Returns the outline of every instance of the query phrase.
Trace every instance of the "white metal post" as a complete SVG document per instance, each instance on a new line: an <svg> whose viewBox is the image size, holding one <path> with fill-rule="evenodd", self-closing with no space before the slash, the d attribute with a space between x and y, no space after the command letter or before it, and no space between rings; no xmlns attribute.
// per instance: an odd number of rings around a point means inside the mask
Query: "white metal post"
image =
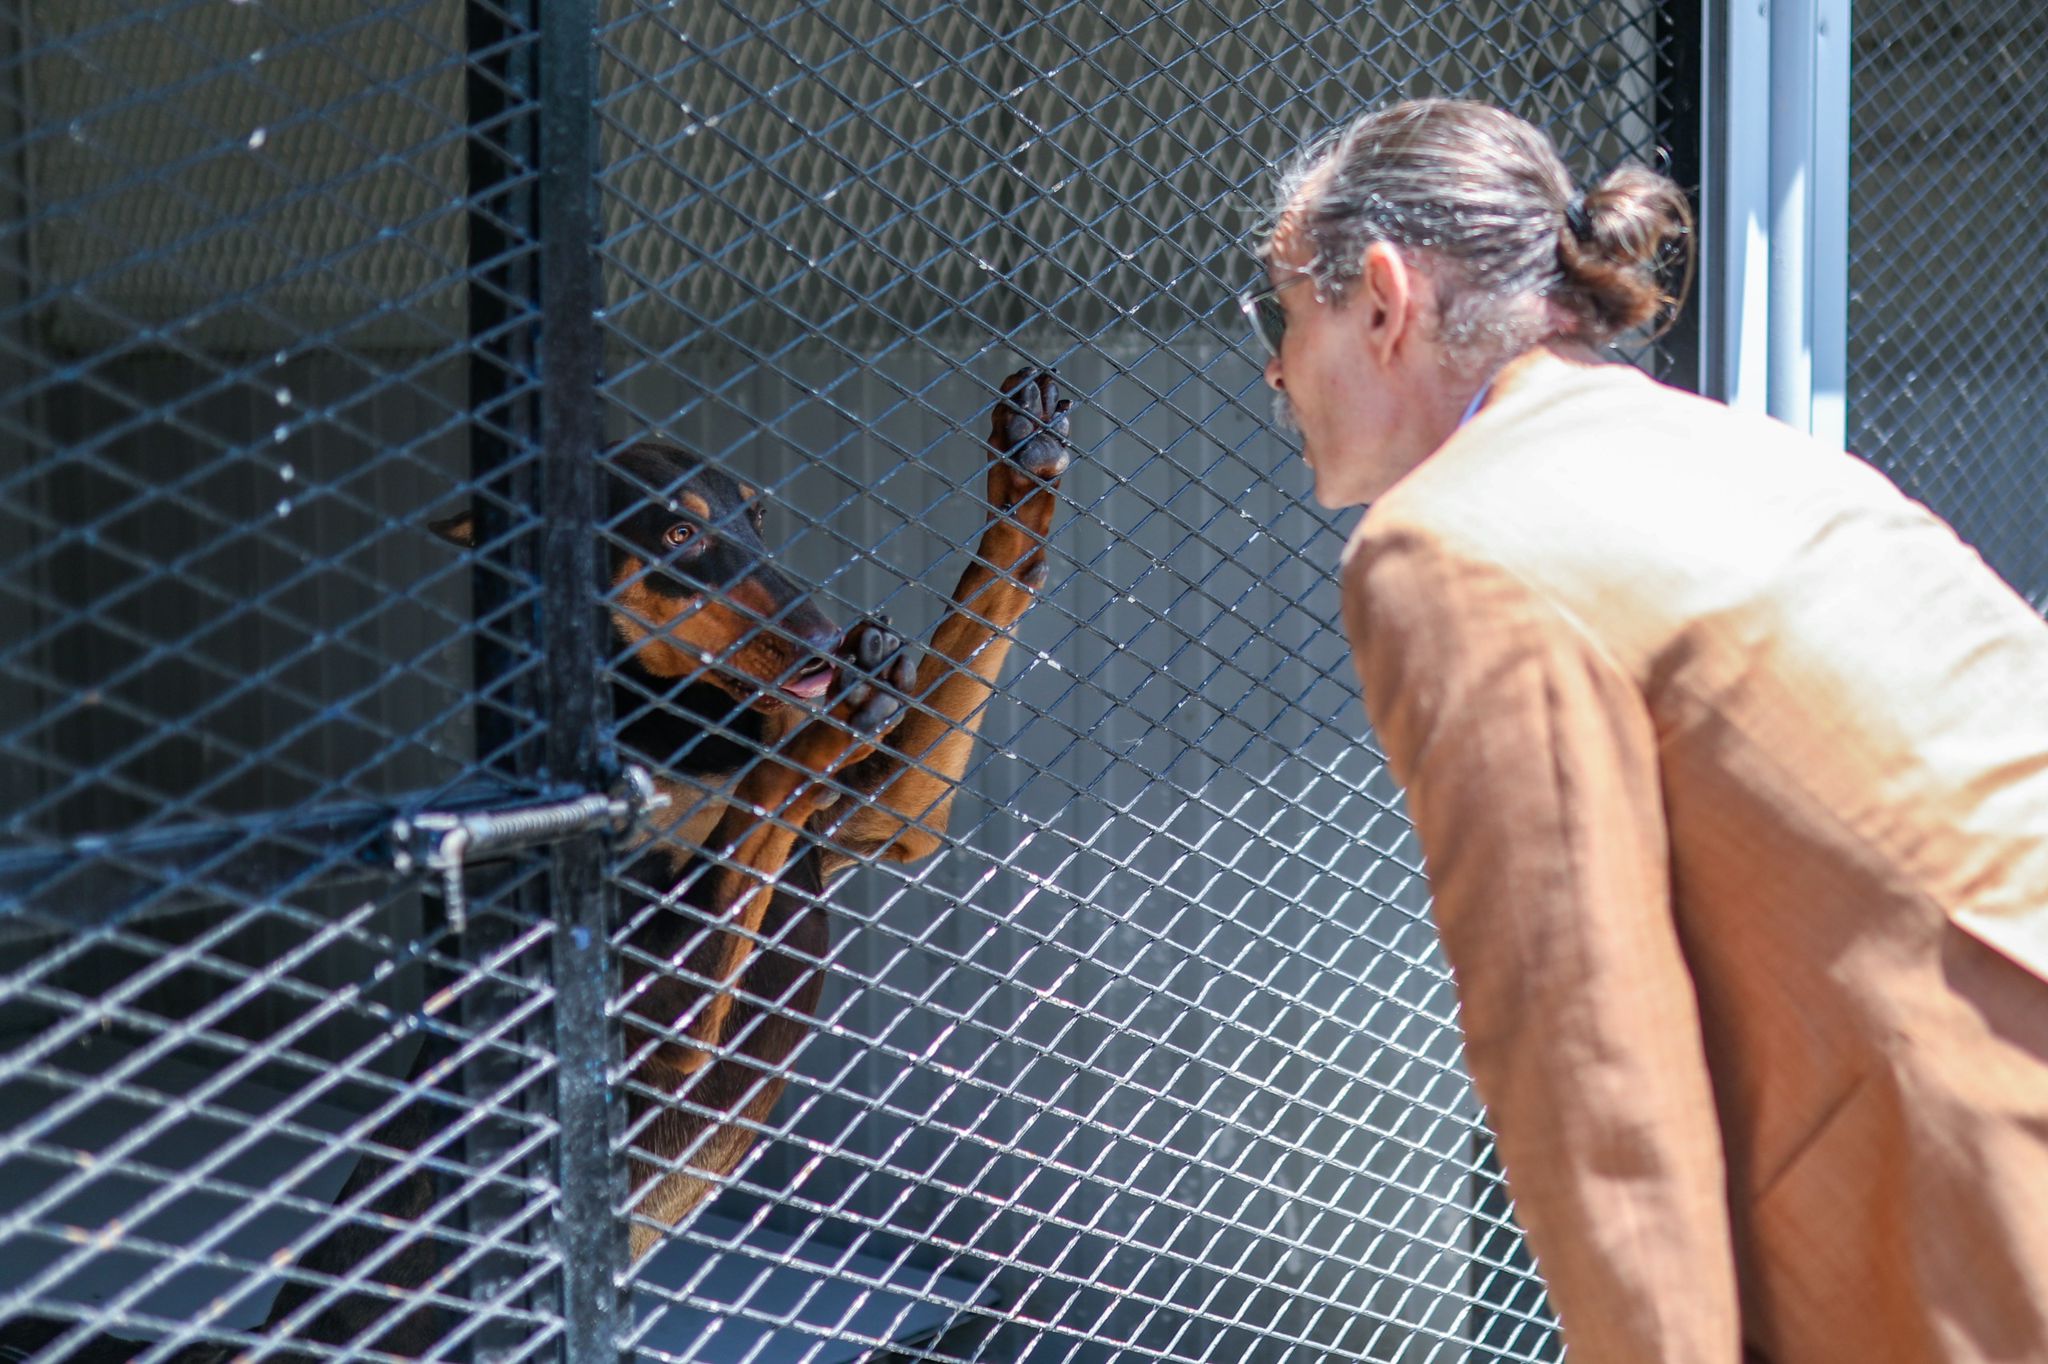
<svg viewBox="0 0 2048 1364"><path fill-rule="evenodd" d="M1809 231L1810 255L1807 331L1812 357L1809 431L1838 447L1846 441L1846 418L1849 232L1849 154L1851 111L1851 46L1852 0L1817 0L1812 36L1815 86Z"/></svg>
<svg viewBox="0 0 2048 1364"><path fill-rule="evenodd" d="M1845 414L1850 0L1703 0L1708 14L1705 166L1702 248L1705 257L1707 390L1738 407L1767 412L1836 444L1843 440Z"/></svg>

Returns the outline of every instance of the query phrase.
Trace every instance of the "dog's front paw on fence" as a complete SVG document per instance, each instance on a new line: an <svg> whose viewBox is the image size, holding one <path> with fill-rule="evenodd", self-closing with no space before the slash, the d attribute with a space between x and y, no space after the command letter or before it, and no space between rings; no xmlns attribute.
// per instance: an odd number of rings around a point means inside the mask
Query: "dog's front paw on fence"
<svg viewBox="0 0 2048 1364"><path fill-rule="evenodd" d="M1038 490L1056 486L1072 459L1072 447L1069 440L1071 400L1061 397L1056 371L1024 370L1011 374L1002 385L1003 394L992 410L989 443L993 456L989 474L989 501L1007 511Z"/></svg>

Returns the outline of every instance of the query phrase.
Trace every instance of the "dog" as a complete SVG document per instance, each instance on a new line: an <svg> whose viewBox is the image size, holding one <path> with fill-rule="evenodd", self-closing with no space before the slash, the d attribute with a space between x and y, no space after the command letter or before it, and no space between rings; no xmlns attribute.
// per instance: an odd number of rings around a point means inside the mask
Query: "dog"
<svg viewBox="0 0 2048 1364"><path fill-rule="evenodd" d="M918 667L883 616L841 633L774 565L760 535L764 507L757 491L667 446L637 444L614 458L614 477L611 628L626 653L611 679L621 747L651 772L670 804L623 878L633 889L626 939L628 1122L633 1189L629 1252L637 1259L712 1193L745 1155L785 1089L785 1064L806 1034L821 992L830 928L825 891L837 877L865 860L916 861L939 848L959 783L1010 645L1010 631L1043 585L1057 486L1070 458L1069 410L1052 373L1011 374L990 419L987 526Z"/></svg>
<svg viewBox="0 0 2048 1364"><path fill-rule="evenodd" d="M822 992L830 934L829 887L863 861L913 862L936 851L1012 641L1011 631L1047 581L1046 543L1071 455L1070 410L1055 373L1024 369L1004 379L987 435L987 523L919 662L883 616L840 631L776 565L762 535L767 503L761 491L667 442L643 439L604 458L607 626L617 657L609 682L622 756L648 769L667 804L625 850L623 923L631 1257L642 1257L736 1170L774 1109ZM433 1175L380 1153L362 1158L336 1201L362 1210L302 1255L259 1332L269 1337L425 1355L443 1335L440 1311L419 1298L448 1256L428 1233L403 1234L398 1225L426 1218L438 1201ZM461 1112L456 1099L424 1091L369 1138L382 1152L421 1152L443 1139ZM0 1332L0 1343L52 1341L70 1324L23 1319ZM148 1346L99 1336L77 1348L78 1359L125 1360ZM443 538L468 547L476 541L473 516L462 513L431 524ZM416 1084L451 1065L445 1047L429 1045L412 1067ZM171 1356L187 1364L228 1358L232 1350L203 1344ZM363 1287L332 1292L334 1279L352 1279Z"/></svg>

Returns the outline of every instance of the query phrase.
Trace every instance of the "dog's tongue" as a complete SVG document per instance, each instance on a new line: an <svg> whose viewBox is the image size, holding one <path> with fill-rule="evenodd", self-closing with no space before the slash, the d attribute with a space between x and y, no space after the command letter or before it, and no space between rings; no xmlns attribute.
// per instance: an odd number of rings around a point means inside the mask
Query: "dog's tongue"
<svg viewBox="0 0 2048 1364"><path fill-rule="evenodd" d="M835 673L829 665L814 668L808 668L796 677L782 685L782 690L789 694L808 699L823 695L830 687Z"/></svg>

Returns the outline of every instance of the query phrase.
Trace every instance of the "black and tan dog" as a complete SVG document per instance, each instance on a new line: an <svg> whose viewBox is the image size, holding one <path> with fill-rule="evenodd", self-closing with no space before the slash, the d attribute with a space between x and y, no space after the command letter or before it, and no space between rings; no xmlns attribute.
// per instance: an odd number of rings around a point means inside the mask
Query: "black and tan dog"
<svg viewBox="0 0 2048 1364"><path fill-rule="evenodd" d="M821 993L830 930L826 896L834 878L864 860L916 861L937 848L1018 621L1046 580L1045 542L1068 460L1069 407L1052 374L1025 370L1006 379L988 433L987 524L918 665L882 618L840 632L774 564L761 535L765 505L761 493L669 444L642 441L606 457L611 631L620 656L610 681L621 747L653 773L669 804L629 853L624 943L633 1257L643 1255L736 1169L776 1104ZM350 1219L301 1256L263 1326L274 1359L288 1339L416 1356L432 1352L447 1323L421 1290L445 1273L447 1256L422 1222L441 1201L427 1166L461 1116L455 1101L427 1092L380 1129L340 1195ZM64 1336L68 1323L21 1319L0 1330L0 1356ZM70 1347L67 1358L124 1361L147 1346L100 1336ZM176 1352L180 1364L229 1358L233 1349L207 1345ZM434 526L460 544L473 538L467 515ZM415 1080L449 1063L430 1049L414 1067Z"/></svg>
<svg viewBox="0 0 2048 1364"><path fill-rule="evenodd" d="M804 1036L821 990L830 923L822 898L833 877L866 859L913 861L936 850L1016 623L1045 579L1044 539L1054 515L1057 482L1068 461L1068 409L1051 374L1012 374L990 423L989 520L921 664L914 669L884 618L841 633L772 564L760 537L759 494L670 447L638 444L613 460L630 485L660 495L614 509L614 631L630 652L612 679L622 746L658 775L671 805L627 877L643 894L626 935L632 1081L628 1088L635 1189L632 1253L643 1254L738 1164L785 1087L783 1064ZM812 718L829 702L832 719Z"/></svg>

